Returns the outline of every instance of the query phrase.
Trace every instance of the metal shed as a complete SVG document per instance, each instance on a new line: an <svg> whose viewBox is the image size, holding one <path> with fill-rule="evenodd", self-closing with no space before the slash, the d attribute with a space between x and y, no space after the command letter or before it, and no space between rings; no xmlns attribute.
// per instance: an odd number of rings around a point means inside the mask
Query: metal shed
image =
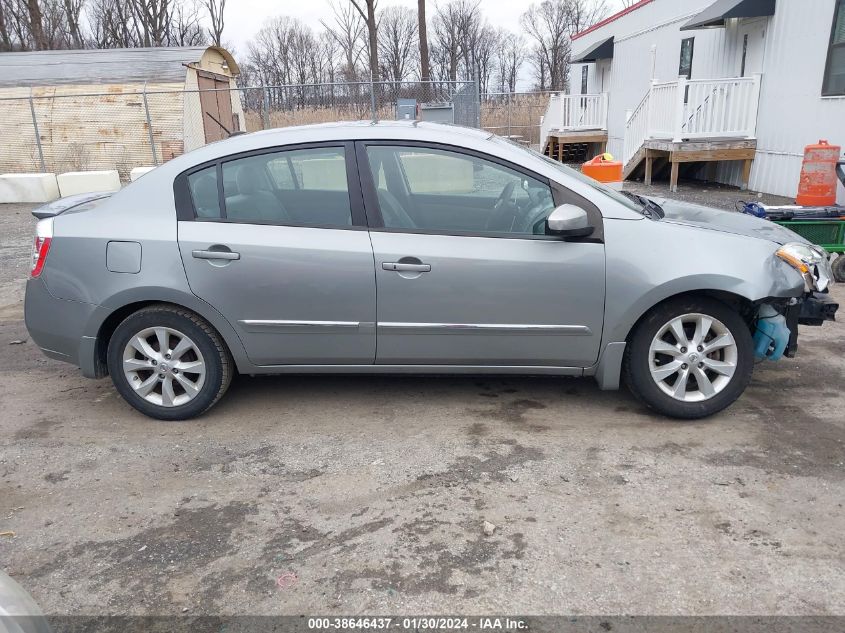
<svg viewBox="0 0 845 633"><path fill-rule="evenodd" d="M37 171L42 161L52 171L117 168L124 177L132 167L159 163L194 148L226 137L232 132L244 129L243 111L237 91L232 91L239 68L231 54L222 47L197 47L145 48L23 52L0 54L0 114L5 124L0 130L0 171Z"/></svg>

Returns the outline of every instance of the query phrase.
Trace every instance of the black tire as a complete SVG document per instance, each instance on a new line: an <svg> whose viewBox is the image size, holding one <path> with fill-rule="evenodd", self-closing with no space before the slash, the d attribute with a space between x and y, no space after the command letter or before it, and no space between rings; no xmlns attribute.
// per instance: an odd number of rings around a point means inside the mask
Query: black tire
<svg viewBox="0 0 845 633"><path fill-rule="evenodd" d="M832 261L832 271L835 281L839 283L845 283L845 253L841 253Z"/></svg>
<svg viewBox="0 0 845 633"><path fill-rule="evenodd" d="M740 314L726 304L712 298L692 296L669 300L655 307L641 319L629 339L623 362L623 373L626 384L634 396L649 407L666 416L683 419L695 419L709 416L725 408L738 399L749 383L754 365L753 343L749 327ZM663 391L651 375L649 352L652 341L661 329L676 317L696 313L717 319L728 329L734 340L737 354L735 370L728 383L719 391L708 399L696 402L686 402L675 398Z"/></svg>
<svg viewBox="0 0 845 633"><path fill-rule="evenodd" d="M230 354L220 335L204 320L189 310L169 304L154 304L129 315L115 330L109 342L107 354L108 368L115 388L130 405L147 416L162 420L185 420L202 414L215 404L227 390L232 378L233 364ZM177 406L164 406L150 402L136 393L123 371L123 358L124 350L131 339L144 330L156 327L171 328L189 337L201 354L205 367L204 382L192 400Z"/></svg>

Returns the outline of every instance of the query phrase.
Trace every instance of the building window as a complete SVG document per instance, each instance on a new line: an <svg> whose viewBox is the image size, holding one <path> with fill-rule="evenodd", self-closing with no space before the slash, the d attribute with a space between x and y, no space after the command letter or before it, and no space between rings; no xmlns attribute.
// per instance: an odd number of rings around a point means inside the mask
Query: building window
<svg viewBox="0 0 845 633"><path fill-rule="evenodd" d="M582 66L581 81L581 94L587 94L588 80L588 68L587 64Z"/></svg>
<svg viewBox="0 0 845 633"><path fill-rule="evenodd" d="M845 0L836 0L829 48L827 58L822 92L823 96L845 95Z"/></svg>
<svg viewBox="0 0 845 633"><path fill-rule="evenodd" d="M681 41L679 71L678 75L690 79L692 67L694 46L694 38L686 38Z"/></svg>

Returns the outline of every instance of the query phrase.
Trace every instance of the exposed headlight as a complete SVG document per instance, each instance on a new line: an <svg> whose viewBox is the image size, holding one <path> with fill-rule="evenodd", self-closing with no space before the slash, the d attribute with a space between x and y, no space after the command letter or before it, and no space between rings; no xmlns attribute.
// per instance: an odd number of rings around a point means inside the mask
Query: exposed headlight
<svg viewBox="0 0 845 633"><path fill-rule="evenodd" d="M832 275L831 268L827 252L819 247L801 243L796 242L783 245L775 254L796 269L804 278L807 291L824 291L828 288Z"/></svg>

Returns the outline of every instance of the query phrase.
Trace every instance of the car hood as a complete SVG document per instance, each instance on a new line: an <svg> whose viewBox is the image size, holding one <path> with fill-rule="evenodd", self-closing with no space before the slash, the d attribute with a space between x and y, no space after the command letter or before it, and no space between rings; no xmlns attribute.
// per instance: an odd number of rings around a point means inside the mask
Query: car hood
<svg viewBox="0 0 845 633"><path fill-rule="evenodd" d="M664 220L677 224L685 225L766 240L779 244L794 242L810 243L807 240L790 230L771 221L736 211L727 211L705 206L675 200L654 198L655 202L661 206L665 214Z"/></svg>

